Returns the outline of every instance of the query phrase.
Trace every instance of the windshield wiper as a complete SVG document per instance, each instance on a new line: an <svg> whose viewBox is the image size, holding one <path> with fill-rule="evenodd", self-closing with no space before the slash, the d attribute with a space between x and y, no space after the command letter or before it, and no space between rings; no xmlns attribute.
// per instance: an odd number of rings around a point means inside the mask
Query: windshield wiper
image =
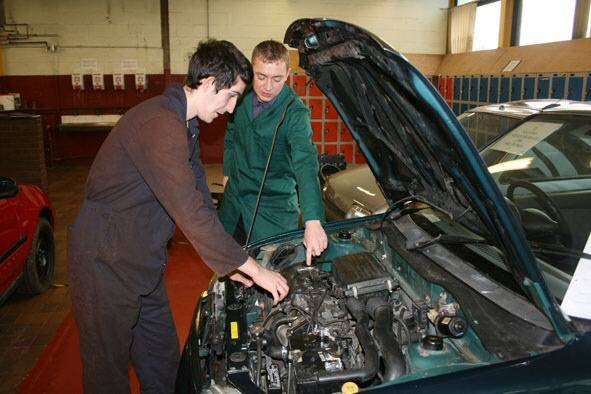
<svg viewBox="0 0 591 394"><path fill-rule="evenodd" d="M429 239L418 240L413 242L410 242L405 246L408 251L418 250L436 244L492 244L485 239L481 238L477 238L455 235L443 234L437 236Z"/></svg>
<svg viewBox="0 0 591 394"><path fill-rule="evenodd" d="M403 216L411 214L427 208L435 209L445 214L449 217L453 219L452 215L446 210L440 207L428 200L416 195L410 195L395 201L385 212L381 223L382 227L385 219L396 220ZM425 204L427 206L419 206L407 205L412 202Z"/></svg>
<svg viewBox="0 0 591 394"><path fill-rule="evenodd" d="M403 216L416 212L425 208L423 207L418 208L411 206L407 206L408 203L413 202L424 202L418 196L411 195L396 201L390 205L383 215L380 224L380 228L383 228L384 223L387 219L394 220L398 219ZM393 212L398 209L398 210L394 216Z"/></svg>
<svg viewBox="0 0 591 394"><path fill-rule="evenodd" d="M549 254L573 257L585 258L591 260L591 254L586 253L573 249L567 248L563 246L559 245L543 243L533 242L530 241L530 247L533 253L545 254Z"/></svg>

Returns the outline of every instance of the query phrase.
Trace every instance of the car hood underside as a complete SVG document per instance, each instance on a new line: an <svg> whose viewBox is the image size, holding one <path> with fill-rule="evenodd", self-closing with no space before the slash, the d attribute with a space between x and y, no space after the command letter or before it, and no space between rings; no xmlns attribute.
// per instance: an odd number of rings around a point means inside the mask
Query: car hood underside
<svg viewBox="0 0 591 394"><path fill-rule="evenodd" d="M427 79L401 55L374 35L358 27L343 22L321 19L303 19L293 22L285 34L285 43L298 49L301 65L331 101L357 141L393 210L400 209L404 200L419 200L444 213L453 221L461 224L503 250L509 267L516 279L539 307L560 320L560 312L546 288L535 260L519 224L507 204L475 147L445 102Z"/></svg>

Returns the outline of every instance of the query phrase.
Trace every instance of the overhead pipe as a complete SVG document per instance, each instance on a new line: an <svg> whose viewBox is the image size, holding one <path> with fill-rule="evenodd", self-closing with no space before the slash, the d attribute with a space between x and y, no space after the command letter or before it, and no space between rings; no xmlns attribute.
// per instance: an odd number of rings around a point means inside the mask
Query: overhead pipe
<svg viewBox="0 0 591 394"><path fill-rule="evenodd" d="M54 44L50 44L46 41L8 41L4 42L0 41L0 47L6 47L4 48L23 46L33 47L44 48L48 51L53 51L57 48Z"/></svg>

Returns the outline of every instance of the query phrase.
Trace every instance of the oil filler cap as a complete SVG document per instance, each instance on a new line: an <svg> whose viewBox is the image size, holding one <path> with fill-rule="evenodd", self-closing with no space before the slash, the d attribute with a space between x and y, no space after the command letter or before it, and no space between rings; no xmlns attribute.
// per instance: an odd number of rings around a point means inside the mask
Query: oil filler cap
<svg viewBox="0 0 591 394"><path fill-rule="evenodd" d="M353 382L347 382L343 384L341 390L342 394L352 394L357 393L359 392L359 388L357 384Z"/></svg>
<svg viewBox="0 0 591 394"><path fill-rule="evenodd" d="M422 346L424 349L429 350L439 351L443 349L443 338L440 337L435 335L426 335L422 340Z"/></svg>
<svg viewBox="0 0 591 394"><path fill-rule="evenodd" d="M340 231L339 231L337 235L338 239L342 241L351 240L352 236L351 232L344 230Z"/></svg>

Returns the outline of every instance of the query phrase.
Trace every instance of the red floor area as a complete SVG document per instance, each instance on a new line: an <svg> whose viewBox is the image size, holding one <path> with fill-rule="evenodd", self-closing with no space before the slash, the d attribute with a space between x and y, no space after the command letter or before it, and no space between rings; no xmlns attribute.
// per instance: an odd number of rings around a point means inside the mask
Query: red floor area
<svg viewBox="0 0 591 394"><path fill-rule="evenodd" d="M53 339L19 388L18 394L41 393L53 394L82 393L82 369L79 350L79 334L71 312L64 320ZM181 346L183 345L189 330L194 307L201 292L207 288L212 272L200 259L193 249L183 236L176 233L169 251L169 262L166 274L166 284ZM139 393L139 385L132 371L130 371L132 386L132 393Z"/></svg>

